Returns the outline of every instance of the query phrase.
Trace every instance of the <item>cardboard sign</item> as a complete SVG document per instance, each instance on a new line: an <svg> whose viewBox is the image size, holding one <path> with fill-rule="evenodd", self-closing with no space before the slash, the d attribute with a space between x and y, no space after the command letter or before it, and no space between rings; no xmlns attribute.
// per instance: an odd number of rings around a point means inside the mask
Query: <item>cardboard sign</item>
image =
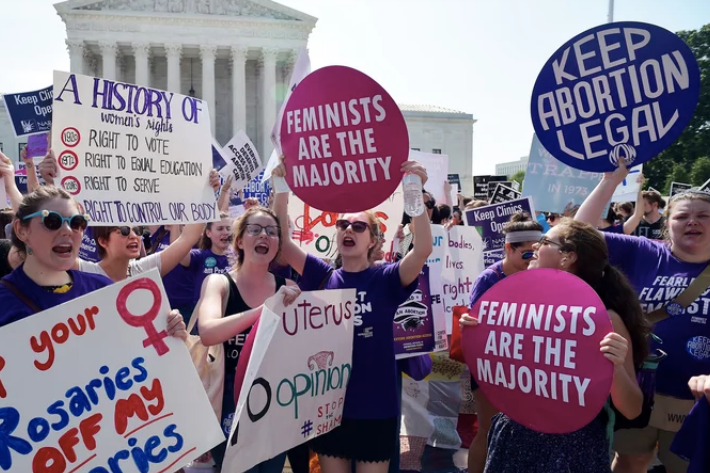
<svg viewBox="0 0 710 473"><path fill-rule="evenodd" d="M154 225L203 222L220 220L214 193L208 181L212 164L210 123L206 104L196 98L116 81L54 71L54 117L52 143L60 170L59 185L76 198L90 217L92 225Z"/></svg>
<svg viewBox="0 0 710 473"><path fill-rule="evenodd" d="M339 217L337 213L320 211L305 203L292 193L289 197L288 212L289 217L293 219L293 226L292 239L300 246L310 253L320 258L334 258L337 253L336 235L337 231L335 224ZM381 221L381 228L384 232L385 240L383 247L386 262L393 262L392 253L397 249L392 247L396 233L402 217L404 206L402 190L400 186L390 197L373 209L375 216Z"/></svg>
<svg viewBox="0 0 710 473"><path fill-rule="evenodd" d="M400 359L438 351L446 350L448 346L446 334L446 325L443 313L436 318L432 308L432 298L430 290L430 269L425 265L419 276L417 287L405 303L399 306L394 318L394 338L396 359Z"/></svg>
<svg viewBox="0 0 710 473"><path fill-rule="evenodd" d="M351 371L356 291L352 289L303 292L295 302L287 307L283 306L282 295L277 294L265 302L249 362L237 405L222 471L241 473L262 462L334 429L341 424L346 389Z"/></svg>
<svg viewBox="0 0 710 473"><path fill-rule="evenodd" d="M611 202L636 202L641 187L637 177L643 172L643 165L639 165L631 168L627 177L616 188L612 197Z"/></svg>
<svg viewBox="0 0 710 473"><path fill-rule="evenodd" d="M691 184L675 182L672 182L670 188L670 197L688 190L692 189L693 187Z"/></svg>
<svg viewBox="0 0 710 473"><path fill-rule="evenodd" d="M620 159L624 159L627 165L643 163L658 155L676 140L691 120L699 98L700 74L696 59L687 44L676 35L660 27L640 22L616 22L595 27L577 35L558 49L543 67L534 86L531 103L531 112L534 129L542 144L557 159L572 167L593 172L612 172Z"/></svg>
<svg viewBox="0 0 710 473"><path fill-rule="evenodd" d="M530 196L535 204L536 210L549 212L562 213L568 205L572 206L581 205L584 200L599 183L603 175L602 173L584 171L571 167L552 156L542 145L535 134L533 138L523 186L526 196Z"/></svg>
<svg viewBox="0 0 710 473"><path fill-rule="evenodd" d="M259 173L263 168L262 162L254 145L245 133L240 129L237 134L222 149L222 156L227 159L225 166L220 169L220 175L225 178L230 175L233 177L231 188L233 190L241 190L250 183Z"/></svg>
<svg viewBox="0 0 710 473"><path fill-rule="evenodd" d="M454 306L461 305L468 305L474 281L484 269L484 243L476 228L464 226L454 226L449 229L443 268L441 277L443 302L447 334L452 334L452 311Z"/></svg>
<svg viewBox="0 0 710 473"><path fill-rule="evenodd" d="M120 463L123 471L173 472L224 440L213 410L183 341L166 335L166 322L170 308L157 269L143 276L123 281L4 327L0 331L0 422L4 432L13 437L3 437L2 470L17 472L120 471L114 467Z"/></svg>
<svg viewBox="0 0 710 473"><path fill-rule="evenodd" d="M510 187L506 186L502 183L498 183L492 196L490 200L490 204L496 204L519 199L521 197L521 193L514 189ZM515 184L516 182L512 182Z"/></svg>
<svg viewBox="0 0 710 473"><path fill-rule="evenodd" d="M444 282L443 278L447 252L448 252L448 230L441 225L435 225L431 224L432 240L432 252L427 259L426 265L429 269L429 275L431 302L435 321L444 320L447 335L451 333L450 323L446 319L446 314L443 290ZM454 277L449 275L448 280L451 281ZM409 227L406 227L404 231L408 233Z"/></svg>
<svg viewBox="0 0 710 473"><path fill-rule="evenodd" d="M533 216L536 214L530 197L521 199L500 204L496 204L465 211L464 220L466 225L474 227L481 227L481 231L484 247L484 251L488 252L504 248L505 241L505 237L502 231L505 224L509 222L512 215L517 212L525 212Z"/></svg>
<svg viewBox="0 0 710 473"><path fill-rule="evenodd" d="M410 150L409 155L409 160L419 162L426 169L428 178L424 188L428 192L432 194L435 200L437 205L445 203L447 196L445 192L445 184L448 178L449 159L447 155L420 152L415 150Z"/></svg>
<svg viewBox="0 0 710 473"><path fill-rule="evenodd" d="M17 138L28 135L50 131L52 124L52 86L39 90L28 92L3 95L5 106L12 124L12 129L14 134Z"/></svg>
<svg viewBox="0 0 710 473"><path fill-rule="evenodd" d="M542 433L557 434L573 432L589 424L600 412L608 399L613 378L613 365L600 351L600 341L613 330L610 318L601 300L594 290L583 281L570 273L549 269L536 269L516 273L503 279L486 292L469 313L479 320L479 326L464 328L462 336L462 344L467 365L493 406L520 424Z"/></svg>
<svg viewBox="0 0 710 473"><path fill-rule="evenodd" d="M329 66L311 73L298 86L289 99L284 115L281 132L281 143L286 161L287 174L286 179L292 191L307 204L333 212L357 212L375 207L388 198L397 188L402 178L401 166L409 157L409 144L407 128L401 112L392 98L377 82L357 70L342 66Z"/></svg>

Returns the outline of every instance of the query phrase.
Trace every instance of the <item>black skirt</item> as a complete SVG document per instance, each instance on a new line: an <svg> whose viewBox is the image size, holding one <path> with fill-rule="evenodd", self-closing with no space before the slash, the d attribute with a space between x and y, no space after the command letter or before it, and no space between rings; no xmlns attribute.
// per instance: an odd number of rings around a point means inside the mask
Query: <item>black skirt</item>
<svg viewBox="0 0 710 473"><path fill-rule="evenodd" d="M310 446L313 451L320 455L364 462L383 462L390 461L397 452L393 440L397 434L398 422L397 417L387 419L343 419L341 425L328 433L311 440Z"/></svg>

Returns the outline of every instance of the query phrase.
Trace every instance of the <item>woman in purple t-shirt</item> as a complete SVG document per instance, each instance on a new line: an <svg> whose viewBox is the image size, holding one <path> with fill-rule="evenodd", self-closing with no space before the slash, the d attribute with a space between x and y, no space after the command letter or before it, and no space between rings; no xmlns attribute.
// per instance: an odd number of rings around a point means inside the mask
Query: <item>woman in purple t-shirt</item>
<svg viewBox="0 0 710 473"><path fill-rule="evenodd" d="M644 472L653 459L654 450L658 444L658 457L670 473L682 473L689 465L669 450L675 434L693 405L693 396L687 384L691 377L710 372L710 297L707 291L685 309L677 304L670 306L676 309L670 317L655 324L652 332L662 340L662 345L652 339L650 348L663 350L668 355L658 366L654 399L655 405L648 426L644 428L620 430L615 434L614 449L617 453L614 466L614 472ZM636 290L643 310L647 314L665 307L687 288L694 279L703 272L710 262L710 194L694 191L673 195L666 209L666 231L669 244L631 236L605 234L610 256L610 262L625 273ZM614 173L606 174L581 207L575 218L589 223L595 222L616 188L629 174L623 164Z"/></svg>
<svg viewBox="0 0 710 473"><path fill-rule="evenodd" d="M315 256L309 255L291 239L287 227L281 227L284 259L303 277L300 284L302 290L356 288L357 294L354 315L354 339L351 375L348 384L341 426L311 441L310 446L319 456L320 464L324 473L349 471L353 460L357 462L357 470L372 473L387 473L391 459L396 453L394 441L398 425L399 393L396 382L397 370L395 361L393 319L398 306L404 302L416 287L419 275L432 249L432 236L427 212L413 218L415 246L400 262L371 267L368 258L377 244L375 229L378 221L371 211L339 216L337 223L336 249L342 256L342 268L335 270ZM274 172L274 186L277 192L274 203L280 221L287 221L288 191L284 181L285 169L281 164ZM425 169L417 162L407 161L403 165L400 171L419 175L424 183L427 177Z"/></svg>
<svg viewBox="0 0 710 473"><path fill-rule="evenodd" d="M511 216L510 222L506 224L503 230L505 237L505 256L503 260L495 263L481 273L474 282L470 298L471 309L485 292L502 279L517 272L526 270L532 261L533 253L533 244L538 242L542 236L543 227L529 215L520 211ZM492 417L499 413L486 398L471 375L471 388L475 401L478 424L478 430L469 447L468 464L468 472L473 473L483 473L487 452L487 439Z"/></svg>

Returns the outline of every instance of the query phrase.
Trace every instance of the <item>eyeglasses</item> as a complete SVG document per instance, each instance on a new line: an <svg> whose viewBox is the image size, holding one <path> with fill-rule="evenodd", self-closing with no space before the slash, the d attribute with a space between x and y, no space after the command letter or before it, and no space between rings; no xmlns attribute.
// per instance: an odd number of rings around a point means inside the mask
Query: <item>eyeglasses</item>
<svg viewBox="0 0 710 473"><path fill-rule="evenodd" d="M338 230L345 231L352 226L353 231L356 233L363 233L368 229L369 225L365 222L359 221L351 222L347 220L341 219L342 220L337 220L335 225Z"/></svg>
<svg viewBox="0 0 710 473"><path fill-rule="evenodd" d="M76 214L70 217L64 217L59 213L55 211L42 210L31 214L24 217L23 220L27 220L36 217L41 216L43 225L49 230L54 231L58 230L63 226L64 222L67 222L70 228L75 231L84 230L88 224L88 216L80 214Z"/></svg>
<svg viewBox="0 0 710 473"><path fill-rule="evenodd" d="M542 236L538 242L539 246L548 245L554 245L562 248L562 244L551 240L544 236L543 237Z"/></svg>
<svg viewBox="0 0 710 473"><path fill-rule="evenodd" d="M117 229L123 237L127 237L130 235L131 231L137 236L141 237L143 235L143 231L142 227L136 227L122 226L117 228Z"/></svg>
<svg viewBox="0 0 710 473"><path fill-rule="evenodd" d="M263 226L259 224L254 223L246 224L246 233L251 236L259 236L264 230L268 237L275 238L279 236L280 230L278 226L273 225Z"/></svg>

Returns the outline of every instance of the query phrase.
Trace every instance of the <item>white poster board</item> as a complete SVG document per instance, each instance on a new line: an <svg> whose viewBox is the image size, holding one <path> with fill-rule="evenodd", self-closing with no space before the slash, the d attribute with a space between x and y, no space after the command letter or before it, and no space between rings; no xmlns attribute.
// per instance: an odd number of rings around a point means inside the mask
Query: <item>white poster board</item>
<svg viewBox="0 0 710 473"><path fill-rule="evenodd" d="M244 189L261 171L263 167L260 157L254 145L244 131L239 130L237 134L222 148L221 153L227 164L219 171L221 176L225 179L230 175L233 177L231 188L234 192Z"/></svg>
<svg viewBox="0 0 710 473"><path fill-rule="evenodd" d="M640 173L643 173L643 165L639 165L631 168L628 175L621 184L618 185L613 194L611 201L614 202L636 202L638 197L638 193L640 189L640 185L637 181Z"/></svg>
<svg viewBox="0 0 710 473"><path fill-rule="evenodd" d="M353 323L354 312L347 308L355 305L356 289L305 292L290 306L284 308L281 295L277 294L265 302L238 402L223 466L225 472L240 473L339 426L341 422L347 384L350 378L354 328Z"/></svg>
<svg viewBox="0 0 710 473"><path fill-rule="evenodd" d="M437 205L444 204L448 196L445 191L444 184L448 182L449 160L447 155L440 154L426 153L414 150L410 150L409 155L409 160L419 162L426 169L428 178L424 188L425 190L433 195L436 201Z"/></svg>
<svg viewBox="0 0 710 473"><path fill-rule="evenodd" d="M206 103L196 98L136 85L64 72L55 71L52 134L52 148L55 152L60 172L57 184L74 196L90 217L91 225L157 225L217 221L219 217L215 196L209 184L209 175L212 165L210 121Z"/></svg>
<svg viewBox="0 0 710 473"><path fill-rule="evenodd" d="M145 275L121 282L6 326L0 330L0 425L10 430L17 440L9 454L9 465L3 465L3 470L15 472L50 471L118 471L109 465L120 463L124 471L140 471L138 463L151 472L174 472L224 440L218 423L184 342L165 333L169 305L157 269Z"/></svg>

